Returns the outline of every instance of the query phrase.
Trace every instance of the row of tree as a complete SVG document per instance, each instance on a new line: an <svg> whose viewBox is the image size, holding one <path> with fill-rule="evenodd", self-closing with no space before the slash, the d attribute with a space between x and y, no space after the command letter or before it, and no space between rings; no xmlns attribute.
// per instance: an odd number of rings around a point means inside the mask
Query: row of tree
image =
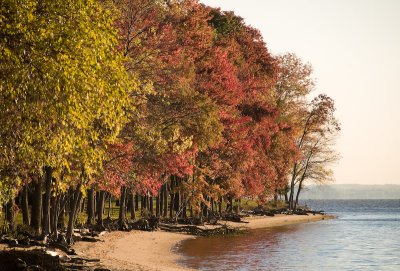
<svg viewBox="0 0 400 271"><path fill-rule="evenodd" d="M3 0L0 7L0 80L0 204L6 204L9 223L12 228L17 199L22 210L24 222L34 227L39 235L55 234L63 224L64 215L68 213L67 239L71 240L72 231L82 202L87 202L88 223L102 222L105 199L112 195L119 198L121 228L126 220L125 209L134 210L140 194L143 208L153 208L152 196L156 198L156 214L162 216L181 216L200 216L221 208L223 200L232 206L232 200L245 196L251 196L262 202L288 193L289 208L295 209L300 191L306 180L326 181L332 176L327 166L338 158L332 148L339 126L334 116L334 101L324 94L309 101L308 97L314 86L310 66L292 54L273 56L268 50L259 31L249 26L236 14L208 7L193 0L116 0L112 1L78 0L57 1L45 0Z"/></svg>

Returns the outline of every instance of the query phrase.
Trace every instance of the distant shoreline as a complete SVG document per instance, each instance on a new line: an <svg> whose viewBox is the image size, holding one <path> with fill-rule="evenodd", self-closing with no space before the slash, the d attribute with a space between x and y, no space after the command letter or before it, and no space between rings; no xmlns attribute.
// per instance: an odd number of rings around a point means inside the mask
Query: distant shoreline
<svg viewBox="0 0 400 271"><path fill-rule="evenodd" d="M159 230L158 231L148 232L135 231L127 232L111 232L106 234L101 238L102 242L93 243L79 242L74 245L74 248L78 254L87 257L101 259L101 265L114 271L154 271L158 270L169 271L181 271L194 270L178 266L176 262L180 259L180 256L172 250L178 243L188 239L196 238L195 236L184 234L167 232ZM333 215L275 215L274 217L256 216L252 216L244 219L247 223L227 222L226 224L234 228L251 229L257 229L305 223L335 218ZM206 225L205 228L214 226Z"/></svg>

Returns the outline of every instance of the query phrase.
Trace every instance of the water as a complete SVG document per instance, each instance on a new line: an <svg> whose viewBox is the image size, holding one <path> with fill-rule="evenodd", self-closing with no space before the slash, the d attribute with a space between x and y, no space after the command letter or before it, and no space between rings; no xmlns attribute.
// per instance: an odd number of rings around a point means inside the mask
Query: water
<svg viewBox="0 0 400 271"><path fill-rule="evenodd" d="M199 238L183 242L176 248L183 256L179 264L191 268L202 270L302 270L400 270L400 200L333 200L325 201L315 200L306 202L306 204L316 210L322 210L337 215L338 219L251 231L249 234L238 236Z"/></svg>

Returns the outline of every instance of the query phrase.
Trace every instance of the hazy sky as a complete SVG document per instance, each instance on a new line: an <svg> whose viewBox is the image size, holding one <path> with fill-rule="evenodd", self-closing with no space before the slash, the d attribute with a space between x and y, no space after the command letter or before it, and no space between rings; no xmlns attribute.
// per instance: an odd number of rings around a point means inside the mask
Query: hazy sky
<svg viewBox="0 0 400 271"><path fill-rule="evenodd" d="M314 69L314 76L317 82L317 88L313 94L326 93L336 101L337 116L343 126L337 147L343 158L334 168L337 183L358 183L371 184L400 183L400 6L400 1L394 0L247 0L201 0L200 2L234 12L245 19L246 23L260 30L269 49L274 54L289 52L295 53L306 62L310 62Z"/></svg>

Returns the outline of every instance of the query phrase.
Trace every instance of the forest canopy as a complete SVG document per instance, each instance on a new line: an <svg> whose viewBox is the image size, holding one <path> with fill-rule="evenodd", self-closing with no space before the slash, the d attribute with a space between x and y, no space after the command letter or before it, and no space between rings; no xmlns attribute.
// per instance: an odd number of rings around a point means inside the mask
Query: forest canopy
<svg viewBox="0 0 400 271"><path fill-rule="evenodd" d="M120 206L119 220L122 228L126 220L126 209L134 209L140 195L144 208L152 212L155 198L156 216L188 216L203 216L218 209L224 202L232 212L232 200L248 196L262 203L285 196L290 209L296 208L299 193L305 182L325 182L333 179L329 165L339 158L334 149L334 140L341 128L334 115L334 100L323 94L310 98L315 87L311 66L292 54L272 55L260 32L234 13L206 6L195 0L116 0L112 1L82 0L53 1L49 0L3 0L0 5L0 205L5 207L9 226L13 228L17 202L23 213L23 222L33 227L39 235L57 234L57 229L65 227L62 220L68 207L67 237L69 242L81 202L87 201L87 223L102 223L105 198L118 198ZM31 208L29 220L28 204Z"/></svg>

